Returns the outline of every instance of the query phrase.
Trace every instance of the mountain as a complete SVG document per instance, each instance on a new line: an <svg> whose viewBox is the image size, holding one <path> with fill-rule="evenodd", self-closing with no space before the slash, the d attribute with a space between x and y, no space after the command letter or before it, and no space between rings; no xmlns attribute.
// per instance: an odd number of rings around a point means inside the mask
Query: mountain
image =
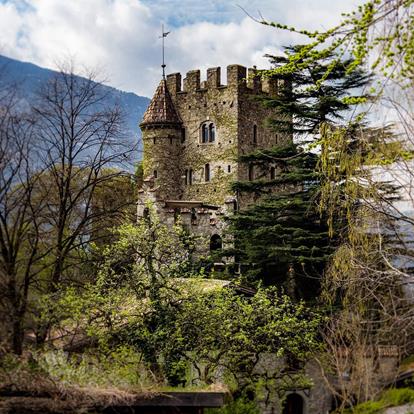
<svg viewBox="0 0 414 414"><path fill-rule="evenodd" d="M14 84L19 85L19 94L23 102L30 102L31 97L33 97L40 85L56 74L56 71L43 68L31 63L16 60L0 55L0 84ZM135 145L140 142L141 135L138 125L141 121L144 113L150 101L148 97L139 96L130 92L125 92L109 86L103 85L104 92L108 93L108 103L118 103L125 114L126 120L126 132L131 138L131 145ZM137 159L141 158L140 154L137 150Z"/></svg>

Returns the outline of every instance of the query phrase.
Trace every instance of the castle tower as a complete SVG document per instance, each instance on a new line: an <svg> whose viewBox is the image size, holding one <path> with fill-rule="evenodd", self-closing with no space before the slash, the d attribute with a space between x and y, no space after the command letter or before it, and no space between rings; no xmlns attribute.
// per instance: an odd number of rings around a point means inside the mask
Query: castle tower
<svg viewBox="0 0 414 414"><path fill-rule="evenodd" d="M180 163L180 151L181 145L182 123L180 118L176 111L167 87L166 81L162 79L153 97L140 125L144 147L143 169L144 179L151 179L159 199L181 199L181 189L182 175Z"/></svg>
<svg viewBox="0 0 414 414"><path fill-rule="evenodd" d="M180 73L169 74L159 85L140 125L144 146L144 183L139 192L137 211L138 217L144 217L146 201L151 201L165 224L173 225L178 217L189 232L207 239L207 244L200 247L200 251L213 250L222 243L228 243L221 240L226 224L224 217L255 202L255 197L242 195L232 189L232 182L260 179L272 181L277 173L274 167L262 167L238 162L241 156L255 151L292 143L292 134L280 133L269 128L265 120L281 116L272 109L264 106L258 101L257 96L271 97L278 94L281 88L290 87L283 79L261 79L256 68L248 69L240 65L227 65L227 84L221 84L221 68L208 68L204 82L199 70L190 70L183 79Z"/></svg>

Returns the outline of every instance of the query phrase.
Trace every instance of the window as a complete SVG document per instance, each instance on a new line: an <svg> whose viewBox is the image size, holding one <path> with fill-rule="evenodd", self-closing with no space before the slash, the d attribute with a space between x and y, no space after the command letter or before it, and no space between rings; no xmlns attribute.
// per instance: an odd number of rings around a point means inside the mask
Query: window
<svg viewBox="0 0 414 414"><path fill-rule="evenodd" d="M154 170L153 173L154 178L158 178L158 174L157 170Z"/></svg>
<svg viewBox="0 0 414 414"><path fill-rule="evenodd" d="M256 144L257 142L257 125L254 125L253 128L253 143Z"/></svg>
<svg viewBox="0 0 414 414"><path fill-rule="evenodd" d="M201 125L201 143L211 143L215 142L216 135L216 131L214 123L210 122L206 122Z"/></svg>
<svg viewBox="0 0 414 414"><path fill-rule="evenodd" d="M191 168L188 172L188 185L192 185L193 183L193 171Z"/></svg>
<svg viewBox="0 0 414 414"><path fill-rule="evenodd" d="M203 124L202 127L202 133L201 142L203 143L207 143L208 141L208 129L207 124Z"/></svg>
<svg viewBox="0 0 414 414"><path fill-rule="evenodd" d="M189 172L188 169L186 169L184 175L185 185L188 185Z"/></svg>
<svg viewBox="0 0 414 414"><path fill-rule="evenodd" d="M249 181L253 181L254 179L254 167L251 163L249 166L248 177Z"/></svg>
<svg viewBox="0 0 414 414"><path fill-rule="evenodd" d="M271 167L270 170L270 179L273 180L275 179L275 167Z"/></svg>
<svg viewBox="0 0 414 414"><path fill-rule="evenodd" d="M154 146L156 143L156 139L157 138L153 137L153 142Z"/></svg>
<svg viewBox="0 0 414 414"><path fill-rule="evenodd" d="M208 164L206 164L204 169L205 177L205 181L208 182L210 181L210 165Z"/></svg>
<svg viewBox="0 0 414 414"><path fill-rule="evenodd" d="M230 173L231 173L231 165L228 165L227 168L227 172Z"/></svg>
<svg viewBox="0 0 414 414"><path fill-rule="evenodd" d="M192 225L196 225L197 223L197 214L195 208L192 208L191 211L191 223Z"/></svg>
<svg viewBox="0 0 414 414"><path fill-rule="evenodd" d="M181 142L184 143L186 139L186 132L185 128L182 128L181 131Z"/></svg>
<svg viewBox="0 0 414 414"><path fill-rule="evenodd" d="M209 142L214 142L215 140L215 125L212 123L210 123L209 126Z"/></svg>
<svg viewBox="0 0 414 414"><path fill-rule="evenodd" d="M168 138L170 139L170 144L171 146L173 142L173 138L172 137Z"/></svg>

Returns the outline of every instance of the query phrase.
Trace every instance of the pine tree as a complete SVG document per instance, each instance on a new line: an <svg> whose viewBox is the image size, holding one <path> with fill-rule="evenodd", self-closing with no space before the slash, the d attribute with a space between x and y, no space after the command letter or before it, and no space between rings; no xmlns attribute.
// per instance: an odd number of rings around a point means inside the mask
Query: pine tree
<svg viewBox="0 0 414 414"><path fill-rule="evenodd" d="M261 72L264 77L275 77L283 80L293 87L281 88L276 96L263 96L259 98L266 107L275 108L281 116L268 120L268 125L279 132L286 133L292 133L298 136L310 138L309 134L318 134L320 126L324 123L335 125L341 122L344 116L355 104L370 100L370 95L364 91L364 87L373 79L371 75L359 69L348 73L347 69L352 62L352 59L339 60L328 53L322 58L311 63L302 64L298 57L302 50L306 50L306 46L297 45L285 48L286 56L268 56L273 64L274 68Z"/></svg>
<svg viewBox="0 0 414 414"><path fill-rule="evenodd" d="M320 177L317 168L319 156L311 151L305 144L316 140L322 125L340 126L345 113L354 105L369 98L362 90L372 77L360 70L347 74L346 68L351 62L335 60L327 54L320 60L303 67L298 59L294 63L294 71L285 69L293 65L289 55L296 55L304 46L286 47L287 57L271 57L276 68L264 72L263 76L282 78L289 87L281 89L277 96L265 96L260 98L265 106L273 108L282 116L267 121L270 127L281 133L291 133L299 144L258 151L244 156L239 160L250 165L258 166L257 170L268 171L272 166L276 172L274 180L260 178L247 182L238 182L232 187L241 194L252 193L260 200L252 206L234 216L232 222L237 260L241 263L244 282L282 285L291 297L310 299L317 295L325 266L336 246L336 241L330 238L328 225L319 212ZM341 225L340 217L335 217L335 226Z"/></svg>
<svg viewBox="0 0 414 414"><path fill-rule="evenodd" d="M235 235L237 260L242 264L244 282L253 283L262 280L267 284L282 285L291 297L310 299L316 295L319 285L314 281L319 279L326 262L334 250L336 244L329 238L328 227L321 218L317 206L320 181L319 176L315 169L318 158L314 153L302 151L295 144L286 147L253 153L243 157L241 161L263 166L271 161L278 173L274 180L258 180L250 182L239 182L234 184L234 190L244 193L253 193L264 195L262 200L246 210L240 212L232 218L232 229ZM275 187L278 189L277 193L272 193Z"/></svg>

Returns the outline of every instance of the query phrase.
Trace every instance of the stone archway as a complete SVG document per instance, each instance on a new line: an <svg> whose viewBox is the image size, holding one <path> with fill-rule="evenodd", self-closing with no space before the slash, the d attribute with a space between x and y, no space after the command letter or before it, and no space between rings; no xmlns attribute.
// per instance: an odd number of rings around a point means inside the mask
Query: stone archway
<svg viewBox="0 0 414 414"><path fill-rule="evenodd" d="M215 234L211 236L210 241L210 251L214 251L222 249L222 238L217 234Z"/></svg>
<svg viewBox="0 0 414 414"><path fill-rule="evenodd" d="M296 393L293 393L288 395L284 403L283 412L282 414L304 414L304 401L301 395L300 395Z"/></svg>

